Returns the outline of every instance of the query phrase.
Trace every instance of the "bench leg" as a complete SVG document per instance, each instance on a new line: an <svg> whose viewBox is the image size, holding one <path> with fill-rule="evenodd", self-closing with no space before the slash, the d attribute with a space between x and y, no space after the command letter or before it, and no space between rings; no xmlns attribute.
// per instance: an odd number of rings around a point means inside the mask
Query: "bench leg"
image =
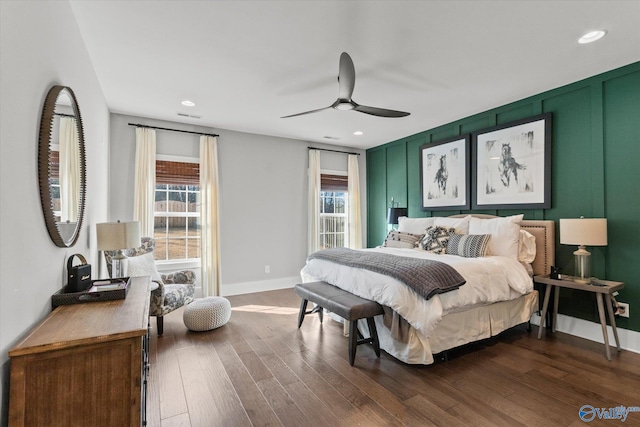
<svg viewBox="0 0 640 427"><path fill-rule="evenodd" d="M372 316L371 318L367 318L367 321L370 333L370 338L371 340L377 357L380 357L380 349L377 332L374 319Z"/></svg>
<svg viewBox="0 0 640 427"><path fill-rule="evenodd" d="M302 298L301 302L299 314L298 319L298 328L300 328L303 322L306 313L306 309L308 301L309 300L303 299Z"/></svg>
<svg viewBox="0 0 640 427"><path fill-rule="evenodd" d="M359 321L355 320L350 321L349 345L349 361L351 366L354 365L356 350L358 343L358 339L357 337L358 333L358 329L357 325Z"/></svg>

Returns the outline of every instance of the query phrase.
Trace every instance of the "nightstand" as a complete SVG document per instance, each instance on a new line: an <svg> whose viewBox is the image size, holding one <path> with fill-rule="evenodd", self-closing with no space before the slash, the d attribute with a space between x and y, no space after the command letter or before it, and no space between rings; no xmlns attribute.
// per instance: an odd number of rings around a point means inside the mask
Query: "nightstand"
<svg viewBox="0 0 640 427"><path fill-rule="evenodd" d="M562 287L595 293L596 297L600 321L603 333L605 347L607 359L611 361L606 319L604 311L604 305L606 305L618 352L621 350L615 322L611 299L611 294L619 290L623 289L625 283L605 280L594 280L594 284L583 284L574 282L571 276L567 276L563 275L563 280L553 279L546 275L544 276L534 276L534 282L546 285L546 288L538 335L538 339L541 339L552 287L555 287L554 303L552 323L552 332L555 332L556 319L558 310L559 290Z"/></svg>

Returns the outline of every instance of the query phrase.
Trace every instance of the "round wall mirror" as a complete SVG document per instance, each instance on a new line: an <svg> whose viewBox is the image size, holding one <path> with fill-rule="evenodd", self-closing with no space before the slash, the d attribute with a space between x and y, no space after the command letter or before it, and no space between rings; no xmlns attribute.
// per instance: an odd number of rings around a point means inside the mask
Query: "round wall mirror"
<svg viewBox="0 0 640 427"><path fill-rule="evenodd" d="M74 245L78 238L82 223L85 203L86 181L86 171L83 126L77 101L71 88L57 85L51 88L45 99L40 126L39 147L39 183L42 208L47 229L52 240L58 247L69 247Z"/></svg>

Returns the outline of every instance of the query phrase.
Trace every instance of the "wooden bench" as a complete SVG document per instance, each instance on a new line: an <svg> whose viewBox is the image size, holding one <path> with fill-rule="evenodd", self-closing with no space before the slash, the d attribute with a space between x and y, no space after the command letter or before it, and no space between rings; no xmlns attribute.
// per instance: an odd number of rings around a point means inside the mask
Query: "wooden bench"
<svg viewBox="0 0 640 427"><path fill-rule="evenodd" d="M381 356L374 316L383 314L383 307L376 302L359 297L330 284L325 282L311 282L313 283L296 284L295 289L296 294L302 298L298 320L298 329L302 325L305 315L317 312L321 323L323 319L323 308L345 319L350 322L349 339L349 362L353 367L356 351L356 347L361 344L372 344L377 356ZM370 333L370 338L358 339L359 332L357 327L358 319L366 319ZM307 311L307 304L310 300L317 305L313 310Z"/></svg>

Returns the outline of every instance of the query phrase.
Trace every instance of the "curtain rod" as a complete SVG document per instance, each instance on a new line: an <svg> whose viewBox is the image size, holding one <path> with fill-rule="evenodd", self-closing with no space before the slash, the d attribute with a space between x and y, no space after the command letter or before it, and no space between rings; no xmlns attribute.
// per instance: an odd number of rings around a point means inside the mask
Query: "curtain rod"
<svg viewBox="0 0 640 427"><path fill-rule="evenodd" d="M128 125L138 127L148 128L152 129L177 132L192 134L217 137L220 135L201 132L190 131L184 130L175 129L160 127L132 123L128 123Z"/></svg>
<svg viewBox="0 0 640 427"><path fill-rule="evenodd" d="M312 147L306 147L309 149L331 152L334 152L343 154L360 155L360 153L351 152L347 152L336 150L320 148Z"/></svg>

